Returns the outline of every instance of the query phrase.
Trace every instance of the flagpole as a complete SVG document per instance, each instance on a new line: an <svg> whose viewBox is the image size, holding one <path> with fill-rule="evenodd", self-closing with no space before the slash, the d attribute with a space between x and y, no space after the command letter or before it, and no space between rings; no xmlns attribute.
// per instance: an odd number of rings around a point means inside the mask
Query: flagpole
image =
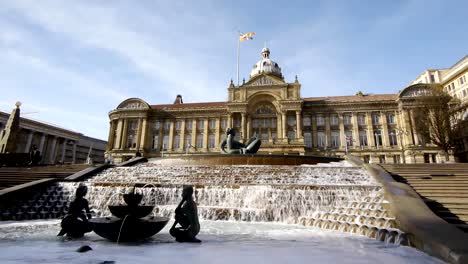
<svg viewBox="0 0 468 264"><path fill-rule="evenodd" d="M240 51L240 31L238 31L238 35L237 37L238 41L237 50L237 86L239 86L239 67Z"/></svg>

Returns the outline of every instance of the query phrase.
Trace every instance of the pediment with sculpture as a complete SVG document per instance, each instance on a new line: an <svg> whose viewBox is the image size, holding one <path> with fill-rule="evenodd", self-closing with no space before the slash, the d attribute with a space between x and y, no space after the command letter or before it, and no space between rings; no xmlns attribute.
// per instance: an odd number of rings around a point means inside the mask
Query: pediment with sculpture
<svg viewBox="0 0 468 264"><path fill-rule="evenodd" d="M264 86L277 85L281 85L286 84L284 81L279 78L263 74L264 75L260 75L253 78L243 85L250 86Z"/></svg>
<svg viewBox="0 0 468 264"><path fill-rule="evenodd" d="M149 104L143 100L138 98L129 98L118 105L117 109L147 109L151 108Z"/></svg>
<svg viewBox="0 0 468 264"><path fill-rule="evenodd" d="M402 91L399 93L399 97L402 98L409 98L423 96L429 96L433 95L432 89L433 89L431 85L427 84L415 84L407 87Z"/></svg>

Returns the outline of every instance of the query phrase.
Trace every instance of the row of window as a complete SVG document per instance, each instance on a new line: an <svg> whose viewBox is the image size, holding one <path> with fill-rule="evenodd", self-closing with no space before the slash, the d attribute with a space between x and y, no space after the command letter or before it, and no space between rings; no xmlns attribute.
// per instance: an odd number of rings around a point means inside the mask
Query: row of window
<svg viewBox="0 0 468 264"><path fill-rule="evenodd" d="M171 121L167 120L163 122L162 122L158 120L154 124L154 130L160 130L162 125L164 129L164 130L168 131L170 129ZM206 120L200 119L196 121L196 125L198 130L203 130L205 125ZM185 129L187 130L191 130L193 125L193 120L189 119L185 120ZM209 129L215 129L216 127L216 119L209 119L208 121L208 125ZM179 131L182 127L182 120L176 120L175 125L175 129ZM221 129L225 129L227 126L227 120L225 119L221 119L220 123Z"/></svg>
<svg viewBox="0 0 468 264"><path fill-rule="evenodd" d="M371 116L372 124L375 125L381 124L381 113L372 113ZM357 121L358 125L363 126L367 124L366 119L366 114L357 114ZM386 113L385 115L388 124L396 124L396 118L394 113ZM330 116L330 126L337 126L339 123L339 117L336 113ZM343 114L343 125L352 125L352 114ZM325 126L325 116L319 114L316 118L316 126ZM311 126L311 118L307 116L303 118L303 126Z"/></svg>
<svg viewBox="0 0 468 264"><path fill-rule="evenodd" d="M340 137L340 133L337 131L332 131L329 139L330 145L333 149L341 146ZM325 132L317 132L317 141L316 146L320 148L327 146L327 137ZM359 146L369 146L368 137L368 132L362 129L359 133ZM383 145L382 136L382 131L376 130L374 132L373 139L374 145L378 147ZM398 145L397 136L396 131L392 130L388 133L389 146L394 146ZM311 148L313 147L312 133L308 132L304 132L304 142L306 147ZM353 142L356 142L353 138L352 131L345 131L345 138L347 146L353 146Z"/></svg>
<svg viewBox="0 0 468 264"><path fill-rule="evenodd" d="M181 139L180 135L175 135L173 140L173 144L172 149L180 149L181 147L185 150L196 149L203 149L203 142L204 134L200 133L196 135L196 142L194 147L192 144L192 134L185 134L184 141L185 142L181 142ZM162 138L162 144L160 144L160 139L158 134L153 136L152 148L155 149L165 150L170 149L169 135L164 135ZM215 134L208 134L208 149L215 149Z"/></svg>
<svg viewBox="0 0 468 264"><path fill-rule="evenodd" d="M454 81L449 84L445 86L445 91L448 92L454 92L455 88L455 81ZM461 86L465 84L466 82L466 76L464 75L460 77L457 80L459 86Z"/></svg>

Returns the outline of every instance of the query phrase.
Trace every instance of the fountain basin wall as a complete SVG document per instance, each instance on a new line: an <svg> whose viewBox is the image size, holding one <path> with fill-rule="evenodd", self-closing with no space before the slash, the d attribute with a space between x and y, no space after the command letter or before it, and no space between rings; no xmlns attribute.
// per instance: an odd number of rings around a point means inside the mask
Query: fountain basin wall
<svg viewBox="0 0 468 264"><path fill-rule="evenodd" d="M216 154L214 155L198 155L176 156L166 157L151 159L151 162L160 165L294 165L311 164L335 162L340 161L344 159L333 157L312 156L290 155L261 155L257 154L253 155L228 155Z"/></svg>

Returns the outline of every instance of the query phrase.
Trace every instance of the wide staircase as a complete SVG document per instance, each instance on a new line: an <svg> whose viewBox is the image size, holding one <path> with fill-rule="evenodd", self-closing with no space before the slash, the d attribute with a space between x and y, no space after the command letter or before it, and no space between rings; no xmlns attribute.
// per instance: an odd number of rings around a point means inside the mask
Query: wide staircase
<svg viewBox="0 0 468 264"><path fill-rule="evenodd" d="M391 174L395 180L410 185L421 197L432 211L447 222L452 224L464 231L468 232L468 163L456 163L454 164L382 164L381 166Z"/></svg>
<svg viewBox="0 0 468 264"><path fill-rule="evenodd" d="M48 166L26 167L0 167L0 190L22 184L34 181L43 179L50 178L62 179L86 168L90 165L80 164L75 165L66 165Z"/></svg>

